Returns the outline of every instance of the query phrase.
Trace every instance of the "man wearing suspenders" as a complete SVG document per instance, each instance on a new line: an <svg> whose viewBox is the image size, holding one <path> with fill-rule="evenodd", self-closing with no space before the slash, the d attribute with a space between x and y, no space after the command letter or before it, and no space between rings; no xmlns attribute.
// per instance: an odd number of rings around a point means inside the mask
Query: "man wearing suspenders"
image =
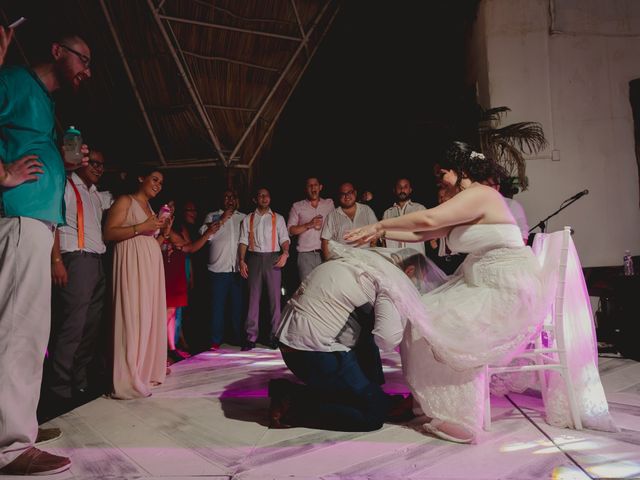
<svg viewBox="0 0 640 480"><path fill-rule="evenodd" d="M88 392L87 369L92 357L103 312L105 292L105 280L101 256L107 251L102 238L102 214L111 204L111 196L106 192L98 192L96 186L104 170L104 157L99 151L91 151L89 158L89 164L68 177L64 194L66 209L66 224L56 230L51 257L53 289L52 328L49 345L49 359L44 378L46 396L42 402L53 411L47 412L55 415L73 409L78 400L83 400Z"/></svg>
<svg viewBox="0 0 640 480"><path fill-rule="evenodd" d="M290 242L284 218L270 209L270 194L267 188L258 188L254 200L257 206L256 210L245 217L241 224L238 252L239 269L242 277L248 280L248 311L245 325L247 335L246 342L242 348L243 352L253 349L258 336L260 301L263 283L266 287L269 300L271 324L270 348L277 348L277 343L273 338L279 326L281 313L280 307L281 293L281 271L288 259Z"/></svg>

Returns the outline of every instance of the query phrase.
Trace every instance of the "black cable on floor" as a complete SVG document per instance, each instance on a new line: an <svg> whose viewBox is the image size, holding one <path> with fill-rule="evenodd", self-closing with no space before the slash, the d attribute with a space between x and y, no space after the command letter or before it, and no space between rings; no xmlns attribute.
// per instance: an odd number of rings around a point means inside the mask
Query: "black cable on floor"
<svg viewBox="0 0 640 480"><path fill-rule="evenodd" d="M571 454L567 452L550 437L544 430L539 427L535 421L531 418L511 399L509 395L504 395L509 401L530 423L557 448L577 467L586 475L591 479L594 480L596 479L588 473L572 456Z"/></svg>

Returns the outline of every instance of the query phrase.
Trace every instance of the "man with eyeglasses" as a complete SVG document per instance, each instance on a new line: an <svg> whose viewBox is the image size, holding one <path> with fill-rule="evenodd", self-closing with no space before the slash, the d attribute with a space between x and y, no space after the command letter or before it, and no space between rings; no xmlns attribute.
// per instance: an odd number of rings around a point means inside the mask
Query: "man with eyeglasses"
<svg viewBox="0 0 640 480"><path fill-rule="evenodd" d="M102 237L102 214L112 205L112 198L109 192L99 192L96 186L104 171L104 157L101 152L94 150L89 153L89 163L68 176L64 194L65 206L65 224L56 230L51 257L53 292L52 328L44 377L44 395L40 403L40 414L45 418L51 418L67 411L88 400L89 388L87 369L92 359L103 313L105 289L105 279L102 257L106 250Z"/></svg>
<svg viewBox="0 0 640 480"><path fill-rule="evenodd" d="M356 201L358 193L353 184L349 182L340 184L338 193L339 207L332 211L328 216L324 224L321 235L322 242L321 245L324 260L329 260L329 240L333 240L339 243L345 244L343 237L346 232L355 228L378 222L377 218L373 210L368 206ZM376 245L375 241L371 243L372 247ZM361 248L370 246L370 245L362 245Z"/></svg>
<svg viewBox="0 0 640 480"><path fill-rule="evenodd" d="M10 167L28 157L31 169L37 169L34 160L44 165L36 180L2 190L3 216L0 220L0 366L0 419L0 474L14 475L58 473L68 469L71 463L70 459L42 451L34 446L38 432L36 410L40 392L43 358L49 336L51 312L50 258L56 226L64 224L63 201L65 185L65 166L56 143L53 92L64 87L77 91L82 83L92 75L89 67L90 49L81 37L70 35L51 42L49 60L32 68L20 66L4 67L0 70L0 157ZM89 153L87 147L83 146L83 154Z"/></svg>

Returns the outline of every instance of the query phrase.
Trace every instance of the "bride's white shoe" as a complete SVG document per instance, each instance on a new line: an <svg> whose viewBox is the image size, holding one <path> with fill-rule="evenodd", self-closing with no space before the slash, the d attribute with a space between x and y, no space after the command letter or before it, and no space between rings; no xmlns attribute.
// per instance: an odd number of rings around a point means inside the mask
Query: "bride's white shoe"
<svg viewBox="0 0 640 480"><path fill-rule="evenodd" d="M473 443L475 439L474 433L462 425L447 421L443 421L439 419L433 419L428 423L424 423L423 427L425 431L438 437L445 440L457 443L466 444Z"/></svg>

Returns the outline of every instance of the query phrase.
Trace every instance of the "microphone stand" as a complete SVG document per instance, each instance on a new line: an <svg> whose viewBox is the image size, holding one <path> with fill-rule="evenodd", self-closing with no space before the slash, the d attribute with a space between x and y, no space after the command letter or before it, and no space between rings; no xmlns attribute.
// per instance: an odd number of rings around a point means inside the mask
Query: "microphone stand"
<svg viewBox="0 0 640 480"><path fill-rule="evenodd" d="M539 222L529 230L529 233L532 233L534 229L539 228L543 234L546 230L546 222L551 218L584 196L585 195L581 195L569 199L564 201L560 208Z"/></svg>

